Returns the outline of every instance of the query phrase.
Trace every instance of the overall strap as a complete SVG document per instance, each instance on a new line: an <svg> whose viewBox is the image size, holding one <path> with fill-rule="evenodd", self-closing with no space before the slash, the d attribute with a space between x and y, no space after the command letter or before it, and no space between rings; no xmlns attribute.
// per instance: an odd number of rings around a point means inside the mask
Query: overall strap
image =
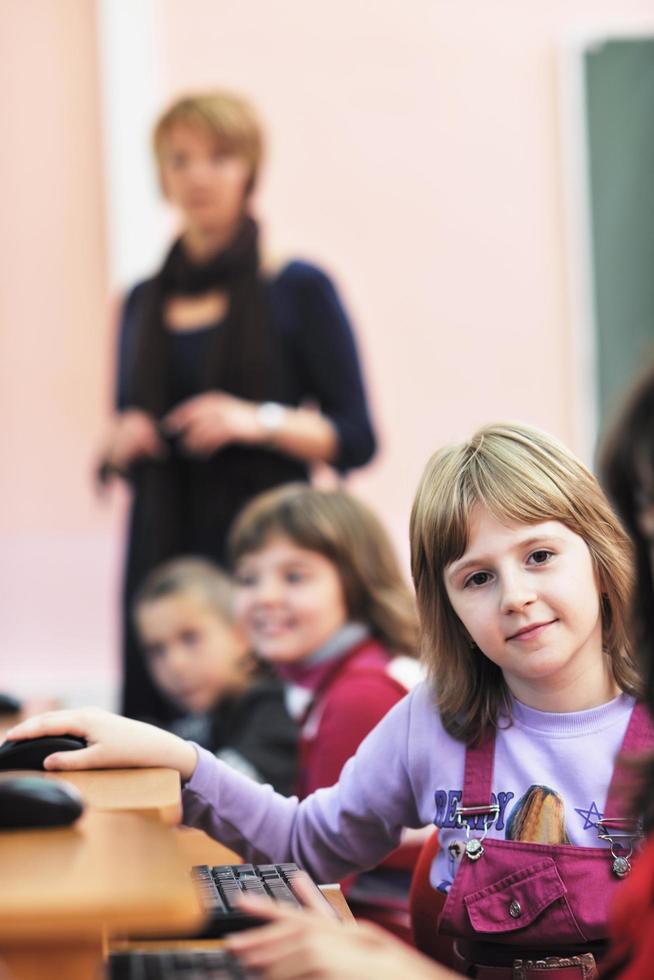
<svg viewBox="0 0 654 980"><path fill-rule="evenodd" d="M604 819L623 818L629 814L630 806L630 799L638 785L638 773L625 765L625 758L636 756L640 753L654 749L654 723L646 705L639 701L633 708L614 769L607 796Z"/></svg>
<svg viewBox="0 0 654 980"><path fill-rule="evenodd" d="M461 802L462 807L488 807L491 803L491 792L494 761L495 739L495 728L489 727L479 741L473 746L466 746L463 794Z"/></svg>

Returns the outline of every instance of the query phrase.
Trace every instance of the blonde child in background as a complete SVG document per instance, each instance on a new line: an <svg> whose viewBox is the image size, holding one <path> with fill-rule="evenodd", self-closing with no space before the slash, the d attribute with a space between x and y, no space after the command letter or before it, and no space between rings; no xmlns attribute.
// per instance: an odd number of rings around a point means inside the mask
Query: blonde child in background
<svg viewBox="0 0 654 980"><path fill-rule="evenodd" d="M157 688L184 716L170 724L170 729L182 738L191 739L211 752L218 758L259 782L270 783L279 793L290 794L295 781L297 761L297 729L286 710L282 685L271 669L254 655L244 632L235 620L234 604L235 588L229 576L208 560L188 557L173 560L158 567L146 578L134 601L135 626L149 672Z"/></svg>

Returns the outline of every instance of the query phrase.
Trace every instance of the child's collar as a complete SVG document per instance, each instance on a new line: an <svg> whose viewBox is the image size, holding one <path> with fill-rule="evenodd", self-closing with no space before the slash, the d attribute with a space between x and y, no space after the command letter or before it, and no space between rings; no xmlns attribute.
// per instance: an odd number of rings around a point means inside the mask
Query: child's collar
<svg viewBox="0 0 654 980"><path fill-rule="evenodd" d="M323 644L315 651L301 661L302 666L314 667L336 658L348 650L364 641L371 634L368 626L360 622L354 621L346 623L339 629Z"/></svg>
<svg viewBox="0 0 654 980"><path fill-rule="evenodd" d="M307 657L298 662L277 664L276 669L282 678L288 683L312 690L319 685L326 671L333 662L366 640L371 635L368 625L355 621L346 623L333 634L329 638L325 643Z"/></svg>

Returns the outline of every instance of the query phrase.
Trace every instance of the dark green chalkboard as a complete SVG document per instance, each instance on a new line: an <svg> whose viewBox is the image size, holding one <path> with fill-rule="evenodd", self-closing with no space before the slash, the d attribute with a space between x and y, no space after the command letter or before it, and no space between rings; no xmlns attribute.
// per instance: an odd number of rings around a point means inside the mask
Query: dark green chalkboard
<svg viewBox="0 0 654 980"><path fill-rule="evenodd" d="M609 40L585 52L585 71L593 272L597 361L598 410L600 425L611 414L645 361L654 357L654 42L653 38Z"/></svg>

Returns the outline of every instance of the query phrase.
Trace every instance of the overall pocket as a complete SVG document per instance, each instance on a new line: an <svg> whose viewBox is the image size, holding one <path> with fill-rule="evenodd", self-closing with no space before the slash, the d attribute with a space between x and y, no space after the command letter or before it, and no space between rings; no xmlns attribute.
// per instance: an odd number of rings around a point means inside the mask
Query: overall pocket
<svg viewBox="0 0 654 980"><path fill-rule="evenodd" d="M586 940L567 901L567 889L552 858L546 857L496 880L473 892L463 893L463 901L468 920L467 936L491 938L495 941L538 945L551 944L558 945Z"/></svg>

